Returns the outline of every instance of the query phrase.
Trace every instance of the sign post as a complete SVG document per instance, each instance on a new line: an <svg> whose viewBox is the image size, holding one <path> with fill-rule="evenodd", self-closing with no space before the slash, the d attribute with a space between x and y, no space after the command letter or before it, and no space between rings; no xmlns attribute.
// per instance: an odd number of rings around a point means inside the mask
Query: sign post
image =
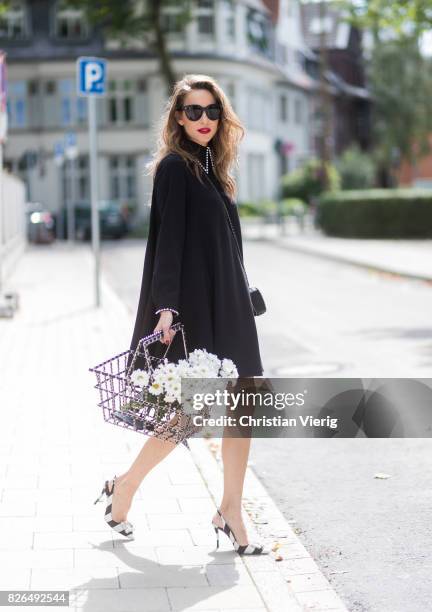
<svg viewBox="0 0 432 612"><path fill-rule="evenodd" d="M97 128L96 97L104 95L106 86L106 60L100 58L90 57L80 57L77 61L77 81L78 95L87 97L89 106L88 121L89 130L90 164L91 206L91 216L92 246L95 264L95 299L96 307L100 307L100 233L98 199L98 169L97 146Z"/></svg>
<svg viewBox="0 0 432 612"><path fill-rule="evenodd" d="M64 153L66 158L69 162L68 169L70 189L67 195L67 213L68 241L71 245L75 238L75 213L76 199L75 160L78 155L76 132L68 132L65 136L65 142Z"/></svg>
<svg viewBox="0 0 432 612"><path fill-rule="evenodd" d="M61 187L61 175L60 170L63 165L64 161L64 144L61 140L54 143L54 161L55 165L59 168L59 184ZM59 198L60 205L58 211L56 228L56 232L57 240L63 239L64 230L63 207L63 197Z"/></svg>
<svg viewBox="0 0 432 612"><path fill-rule="evenodd" d="M4 213L3 180L3 145L6 139L7 133L7 121L6 98L6 53L0 50L0 297L3 289L3 261L4 247L3 224Z"/></svg>

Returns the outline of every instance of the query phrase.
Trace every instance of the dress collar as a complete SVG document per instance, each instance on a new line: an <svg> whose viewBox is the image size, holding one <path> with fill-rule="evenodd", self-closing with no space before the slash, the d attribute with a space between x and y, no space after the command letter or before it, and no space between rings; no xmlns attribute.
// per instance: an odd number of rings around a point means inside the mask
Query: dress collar
<svg viewBox="0 0 432 612"><path fill-rule="evenodd" d="M207 148L211 149L211 145L202 145L192 140L187 137L185 137L181 143L184 148L189 152L193 154L203 165L205 165Z"/></svg>
<svg viewBox="0 0 432 612"><path fill-rule="evenodd" d="M208 148L209 148L213 154L213 150L211 144L207 145L202 145L192 140L185 136L181 142L181 146L184 148L198 159L205 168L206 162L206 152ZM220 183L215 174L210 155L209 156L209 176L213 177L216 181L217 186L224 196L228 197L225 192L220 185Z"/></svg>

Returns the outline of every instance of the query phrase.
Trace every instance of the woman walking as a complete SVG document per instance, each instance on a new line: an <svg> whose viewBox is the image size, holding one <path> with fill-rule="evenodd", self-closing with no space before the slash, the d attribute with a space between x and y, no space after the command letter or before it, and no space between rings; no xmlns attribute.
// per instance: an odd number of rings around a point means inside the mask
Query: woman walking
<svg viewBox="0 0 432 612"><path fill-rule="evenodd" d="M169 328L176 319L181 320L187 335L189 352L201 347L219 357L231 359L237 366L239 377L262 376L263 372L252 305L233 234L233 228L243 257L240 221L234 199L237 187L229 169L237 160L237 147L244 134L244 130L226 95L214 79L205 75L187 75L175 85L162 118L156 155L150 165L154 176L149 229L138 309L130 348L134 351L140 339L153 332L164 332L160 342L169 346L176 332ZM224 492L220 505L211 521L217 536L220 529L229 536L239 554L262 554L268 552L263 546L249 542L242 516L241 502L246 468L250 447L250 437L236 438L223 436L222 455L224 470ZM126 472L105 483L102 493L106 494L108 503L105 518L112 528L126 536L133 536L133 525L126 519L133 497L145 476L176 447L176 443L151 436L146 442L134 462ZM170 360L175 361L183 357L180 347L170 346ZM134 366L141 369L145 364L138 359Z"/></svg>

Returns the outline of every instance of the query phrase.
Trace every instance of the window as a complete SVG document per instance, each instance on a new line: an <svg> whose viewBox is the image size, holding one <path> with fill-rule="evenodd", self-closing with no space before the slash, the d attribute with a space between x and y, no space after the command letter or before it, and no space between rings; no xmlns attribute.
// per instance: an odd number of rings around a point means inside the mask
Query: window
<svg viewBox="0 0 432 612"><path fill-rule="evenodd" d="M117 155L110 157L109 162L110 188L110 197L114 200L124 200L136 198L136 162L135 157L128 155Z"/></svg>
<svg viewBox="0 0 432 612"><path fill-rule="evenodd" d="M249 128L252 129L263 131L269 128L269 120L271 112L271 101L266 91L257 88L249 87L247 92L248 104L248 119L247 123Z"/></svg>
<svg viewBox="0 0 432 612"><path fill-rule="evenodd" d="M150 120L150 100L148 82L146 79L141 78L136 81L136 92L133 98L133 104L134 124L148 127Z"/></svg>
<svg viewBox="0 0 432 612"><path fill-rule="evenodd" d="M42 121L42 89L41 82L35 79L27 81L27 127L36 128L40 128Z"/></svg>
<svg viewBox="0 0 432 612"><path fill-rule="evenodd" d="M235 110L235 87L234 83L230 81L231 82L226 83L225 88L225 92L234 110Z"/></svg>
<svg viewBox="0 0 432 612"><path fill-rule="evenodd" d="M28 95L31 96L37 96L39 93L39 82L35 80L28 82Z"/></svg>
<svg viewBox="0 0 432 612"><path fill-rule="evenodd" d="M47 95L54 95L56 92L56 82L51 80L45 83L45 91Z"/></svg>
<svg viewBox="0 0 432 612"><path fill-rule="evenodd" d="M60 113L58 91L58 83L52 79L41 83L41 94L43 123L44 127L57 127L61 124L60 117Z"/></svg>
<svg viewBox="0 0 432 612"><path fill-rule="evenodd" d="M134 95L133 80L111 80L108 84L107 106L108 110L108 122L112 124L124 124L133 122L134 118L134 112L133 97Z"/></svg>
<svg viewBox="0 0 432 612"><path fill-rule="evenodd" d="M163 31L168 34L179 34L183 33L184 27L182 20L182 8L176 0L170 0L170 2L165 1L164 5L161 10L161 23Z"/></svg>
<svg viewBox="0 0 432 612"><path fill-rule="evenodd" d="M249 9L247 15L247 35L250 48L256 52L268 55L270 50L270 25L266 16L262 13L254 9Z"/></svg>
<svg viewBox="0 0 432 612"><path fill-rule="evenodd" d="M27 23L26 6L25 2L22 0L11 1L6 11L0 14L0 38L17 39L25 38L28 33Z"/></svg>
<svg viewBox="0 0 432 612"><path fill-rule="evenodd" d="M87 98L84 98L80 97L78 98L77 99L77 105L76 109L77 115L77 123L79 124L83 124L87 122Z"/></svg>
<svg viewBox="0 0 432 612"><path fill-rule="evenodd" d="M23 79L22 81L13 81L8 83L7 111L8 115L8 123L11 128L23 128L27 126L27 87L26 83Z"/></svg>
<svg viewBox="0 0 432 612"><path fill-rule="evenodd" d="M137 92L142 93L147 93L148 89L147 84L147 80L145 79L139 79L137 82Z"/></svg>
<svg viewBox="0 0 432 612"><path fill-rule="evenodd" d="M288 98L286 94L281 94L279 98L280 108L279 117L281 122L287 122L289 118L288 113Z"/></svg>
<svg viewBox="0 0 432 612"><path fill-rule="evenodd" d="M113 125L132 125L148 126L150 115L148 81L144 78L135 79L131 78L129 79L117 79L108 81L108 92L106 98L102 101L104 106L104 122Z"/></svg>
<svg viewBox="0 0 432 612"><path fill-rule="evenodd" d="M325 15L324 18L319 17L315 17L311 19L309 26L309 32L315 35L326 34L330 34L332 30L333 26L333 18L329 15Z"/></svg>
<svg viewBox="0 0 432 612"><path fill-rule="evenodd" d="M85 19L83 10L75 8L68 3L67 0L60 0L56 5L55 9L54 28L54 33L57 38L71 40L80 40L86 38L89 33L88 25Z"/></svg>
<svg viewBox="0 0 432 612"><path fill-rule="evenodd" d="M224 27L223 36L224 40L231 42L235 41L235 6L233 0L222 0L221 4L221 8Z"/></svg>
<svg viewBox="0 0 432 612"><path fill-rule="evenodd" d="M89 180L89 159L87 155L81 155L78 159L76 165L76 170L78 186L78 199L89 199L90 195Z"/></svg>
<svg viewBox="0 0 432 612"><path fill-rule="evenodd" d="M276 61L280 64L284 66L288 63L288 49L286 45L277 41L276 41L275 45Z"/></svg>
<svg viewBox="0 0 432 612"><path fill-rule="evenodd" d="M198 33L204 37L213 36L215 27L214 20L214 0L198 0L197 3L196 13Z"/></svg>
<svg viewBox="0 0 432 612"><path fill-rule="evenodd" d="M79 155L73 163L73 170L72 170L70 161L62 165L62 180L63 200L65 203L73 199L77 201L89 201L90 197L89 172L89 160L88 155ZM74 181L72 185L72 180Z"/></svg>
<svg viewBox="0 0 432 612"><path fill-rule="evenodd" d="M295 101L294 113L294 117L295 123L299 124L302 123L303 119L302 106L302 101L300 98L296 98Z"/></svg>
<svg viewBox="0 0 432 612"><path fill-rule="evenodd" d="M259 153L250 153L248 156L248 196L250 200L257 201L265 196L265 159L263 154Z"/></svg>
<svg viewBox="0 0 432 612"><path fill-rule="evenodd" d="M59 89L60 95L59 99L60 107L60 122L62 126L78 125L86 123L87 118L87 99L82 97L77 97L75 89L75 81L72 79L61 79L59 82Z"/></svg>

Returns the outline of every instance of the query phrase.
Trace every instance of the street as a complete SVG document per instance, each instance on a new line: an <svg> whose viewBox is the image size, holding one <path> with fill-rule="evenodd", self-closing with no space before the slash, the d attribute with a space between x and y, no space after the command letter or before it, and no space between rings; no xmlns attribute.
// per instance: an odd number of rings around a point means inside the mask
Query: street
<svg viewBox="0 0 432 612"><path fill-rule="evenodd" d="M431 495L430 457L431 443L429 439L299 439L266 441L258 439L252 443L251 461L253 468L337 592L351 611L414 612L429 609L430 590L427 579L432 568L432 551L429 522ZM401 279L288 251L266 243L247 241L245 245L245 263L251 284L259 287L266 299L267 313L256 319L266 376L345 377L429 377L432 363L432 329L430 325L432 306L432 288L426 283ZM145 251L145 241L104 242L102 260L106 277L134 315L136 309ZM382 480L373 477L378 472L388 473L390 478Z"/></svg>
<svg viewBox="0 0 432 612"><path fill-rule="evenodd" d="M432 361L432 330L430 326L430 314L432 306L432 291L429 284L419 281L396 279L388 275L363 270L293 253L264 243L248 241L245 250L245 263L251 285L256 284L265 296L267 313L256 319L266 376L407 377L428 377L431 371ZM136 313L145 249L145 241L104 242L103 260L104 268L114 288L126 303L131 313Z"/></svg>

